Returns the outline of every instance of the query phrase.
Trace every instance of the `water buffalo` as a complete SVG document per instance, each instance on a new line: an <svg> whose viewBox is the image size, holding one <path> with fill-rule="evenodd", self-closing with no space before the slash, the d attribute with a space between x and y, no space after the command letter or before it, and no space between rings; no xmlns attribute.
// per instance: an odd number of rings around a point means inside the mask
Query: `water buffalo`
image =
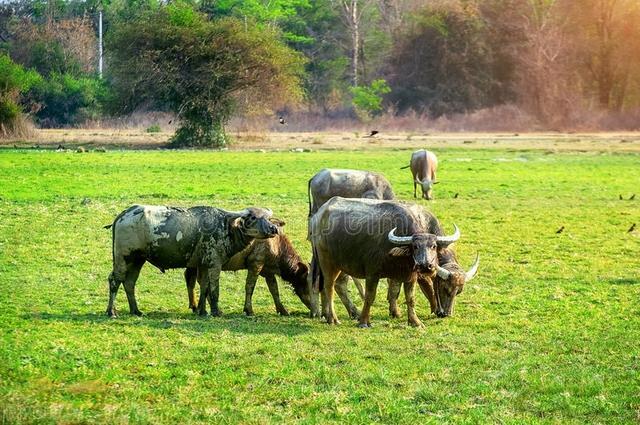
<svg viewBox="0 0 640 425"><path fill-rule="evenodd" d="M339 196L345 198L360 198L390 200L396 199L390 184L384 176L373 172L357 170L331 169L323 169L313 176L308 182L309 202L309 216L311 216L326 202L334 196Z"/></svg>
<svg viewBox="0 0 640 425"><path fill-rule="evenodd" d="M414 288L419 273L428 276L435 276L437 269L437 249L445 247L457 240L461 234L457 228L453 236L444 236L438 220L420 206L388 201L334 197L322 206L310 220L310 238L313 250L312 277L315 286L323 289L326 301L323 307L328 324L337 324L338 320L333 307L333 295L336 278L342 273L366 280L365 302L359 319L359 327L370 327L370 310L375 298L379 278L390 278L404 283L409 325L422 326L414 310Z"/></svg>
<svg viewBox="0 0 640 425"><path fill-rule="evenodd" d="M409 167L411 168L413 178L414 194L414 199L416 196L416 188L417 184L420 184L423 198L429 200L433 199L433 185L437 184L436 177L436 173L438 165L438 160L434 153L426 150L418 150L413 153L411 159Z"/></svg>
<svg viewBox="0 0 640 425"><path fill-rule="evenodd" d="M286 235L281 233L270 239L256 239L244 249L233 256L222 267L222 271L230 271L247 270L244 311L246 315L253 316L252 297L257 279L259 275L264 277L275 304L276 311L280 314L285 316L289 314L280 299L277 281L274 275L279 275L284 280L290 283L294 292L307 307L311 309L310 291L307 279L308 275L308 267L297 253ZM197 272L195 268L186 268L185 273L190 308L195 312L197 308L195 301L195 287ZM282 226L285 223L277 223Z"/></svg>
<svg viewBox="0 0 640 425"><path fill-rule="evenodd" d="M475 276L477 272L479 264L479 256L477 256L469 271L465 272L459 264L454 251L450 248L438 249L438 265L435 279L432 280L419 277L420 288L429 301L431 308L431 312L436 314L439 318L453 315L455 299L456 295L462 293L465 283L471 281ZM400 317L400 313L397 305L397 301L400 291L401 282L393 281L389 281L388 296L390 316L395 317Z"/></svg>
<svg viewBox="0 0 640 425"><path fill-rule="evenodd" d="M191 268L196 270L200 288L198 311L200 315L206 315L206 300L209 299L212 315L220 315L222 311L218 308L219 288L219 277L222 266L233 256L244 249L255 239L273 238L278 232L277 226L270 222L272 211L259 208L249 208L239 212L231 212L212 207L200 206L186 209L173 207L134 205L118 215L111 226L112 230L112 243L113 269L109 276L110 295L107 310L109 316L116 317L114 303L120 284L124 284L131 314L142 315L135 300L135 284L141 269L145 262L149 262L161 270L177 268Z"/></svg>

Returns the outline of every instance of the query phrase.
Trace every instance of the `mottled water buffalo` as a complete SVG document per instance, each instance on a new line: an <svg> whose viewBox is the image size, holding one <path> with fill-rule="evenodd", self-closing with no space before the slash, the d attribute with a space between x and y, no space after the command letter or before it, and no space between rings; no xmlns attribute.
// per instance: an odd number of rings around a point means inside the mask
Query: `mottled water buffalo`
<svg viewBox="0 0 640 425"><path fill-rule="evenodd" d="M276 310L281 316L289 314L280 299L277 281L275 276L279 275L282 279L291 284L293 291L307 307L311 310L310 292L308 282L308 267L302 260L287 237L281 232L271 239L256 239L244 249L236 254L222 266L222 271L230 271L247 270L244 311L247 316L253 316L252 297L258 276L264 277L275 304ZM194 311L197 309L194 292L197 275L196 268L186 268L185 273L190 308ZM277 223L282 226L285 223Z"/></svg>
<svg viewBox="0 0 640 425"><path fill-rule="evenodd" d="M438 165L438 160L434 153L426 150L418 150L412 154L409 167L410 167L413 178L414 194L414 198L417 197L416 192L416 188L417 184L420 184L423 198L429 200L433 199L433 186L439 182L436 179L436 173Z"/></svg>
<svg viewBox="0 0 640 425"><path fill-rule="evenodd" d="M333 295L336 278L342 273L366 280L365 302L359 320L359 327L370 327L370 310L375 298L379 278L390 278L404 283L409 325L422 326L414 310L414 288L419 273L428 276L435 276L437 269L437 249L445 247L457 240L460 234L457 228L453 236L444 236L438 220L420 206L388 201L334 197L322 206L310 220L310 238L313 250L312 277L315 286L323 289L326 302L323 306L325 316L329 324L339 323L333 307Z"/></svg>
<svg viewBox="0 0 640 425"><path fill-rule="evenodd" d="M477 272L479 264L479 256L477 255L475 260L469 271L465 272L458 262L454 251L450 248L438 249L438 265L435 279L428 279L419 277L420 288L429 301L432 313L435 313L439 317L444 317L451 316L453 313L456 296L462 293L465 283L471 281L475 276ZM399 309L397 305L397 301L400 291L401 282L393 281L389 281L388 296L390 316L395 317L400 317Z"/></svg>
<svg viewBox="0 0 640 425"><path fill-rule="evenodd" d="M332 169L323 169L313 176L308 182L309 204L309 216L311 216L326 202L334 196L339 196L345 198L359 198L391 200L396 198L390 184L384 176L378 173L358 170Z"/></svg>
<svg viewBox="0 0 640 425"><path fill-rule="evenodd" d="M135 284L142 266L148 262L160 269L187 268L195 269L200 283L200 296L198 304L199 315L206 315L206 300L209 299L212 315L220 315L222 311L218 308L219 288L219 277L222 266L234 255L247 247L253 240L274 237L278 232L277 226L270 222L272 211L259 208L249 208L239 212L231 212L212 207L200 206L186 209L174 207L134 205L118 215L112 225L112 237L113 269L109 277L110 296L107 311L108 316L116 317L114 303L120 284L124 284L131 314L142 315L135 300Z"/></svg>

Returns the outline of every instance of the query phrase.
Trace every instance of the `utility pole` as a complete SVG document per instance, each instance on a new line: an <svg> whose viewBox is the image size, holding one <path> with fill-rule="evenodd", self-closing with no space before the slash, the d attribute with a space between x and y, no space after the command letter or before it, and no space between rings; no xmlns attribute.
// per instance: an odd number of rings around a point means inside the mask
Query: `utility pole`
<svg viewBox="0 0 640 425"><path fill-rule="evenodd" d="M98 26L99 38L99 62L98 66L99 78L102 79L103 73L103 39L102 16L102 8L100 8L99 11L99 22Z"/></svg>

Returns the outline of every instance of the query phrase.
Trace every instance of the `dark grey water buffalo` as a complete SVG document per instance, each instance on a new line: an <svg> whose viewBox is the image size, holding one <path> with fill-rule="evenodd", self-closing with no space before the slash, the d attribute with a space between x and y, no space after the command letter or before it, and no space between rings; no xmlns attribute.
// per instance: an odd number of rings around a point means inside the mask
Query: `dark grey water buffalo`
<svg viewBox="0 0 640 425"><path fill-rule="evenodd" d="M313 176L308 182L309 202L309 216L313 215L322 205L334 196L339 196L345 198L358 198L388 200L396 199L389 181L382 175L374 172L358 170L338 169L323 169ZM337 279L336 290L342 302L352 318L357 318L360 313L349 297L347 286L349 276L343 273ZM364 290L361 283L354 278L354 283L360 295L364 300Z"/></svg>
<svg viewBox="0 0 640 425"><path fill-rule="evenodd" d="M434 277L437 270L437 249L445 247L457 240L460 234L457 228L453 236L444 236L438 220L420 206L388 201L334 197L322 206L310 220L310 238L313 248L312 275L314 284L323 289L326 302L323 306L326 319L331 324L339 323L333 308L333 294L336 278L342 273L366 279L365 301L359 321L361 327L370 327L370 310L375 298L379 279L385 277L404 283L409 325L422 326L414 310L414 289L418 274Z"/></svg>
<svg viewBox="0 0 640 425"><path fill-rule="evenodd" d="M339 196L345 198L359 198L391 200L396 198L390 184L383 175L369 171L338 169L323 169L313 176L308 182L309 202L309 216L313 215L322 205L334 196Z"/></svg>
<svg viewBox="0 0 640 425"><path fill-rule="evenodd" d="M271 239L257 239L252 242L244 249L233 256L222 267L222 271L230 271L247 270L244 311L249 316L253 316L252 297L258 276L264 277L275 304L277 312L282 315L289 315L288 311L281 302L276 277L278 275L292 286L293 291L307 307L311 309L310 290L308 283L308 266L303 262L286 235L280 233ZM194 292L197 274L197 270L193 268L186 268L185 275L189 299L189 305L193 311L197 309ZM277 223L281 226L285 223Z"/></svg>
<svg viewBox="0 0 640 425"><path fill-rule="evenodd" d="M426 150L418 150L412 154L409 167L410 167L413 178L414 194L414 199L416 196L416 187L418 183L421 187L423 198L429 200L433 199L433 186L438 183L436 180L436 173L438 165L438 160L434 153Z"/></svg>
<svg viewBox="0 0 640 425"><path fill-rule="evenodd" d="M444 317L451 316L453 313L456 296L462 293L465 283L471 281L476 275L479 265L479 255L476 259L469 271L465 271L459 264L454 251L450 248L438 249L438 265L435 279L429 280L419 278L420 287L430 303L432 313L434 313L439 317ZM388 297L389 305L389 310L392 317L400 317L400 313L397 305L397 301L400 291L401 282L389 281Z"/></svg>
<svg viewBox="0 0 640 425"><path fill-rule="evenodd" d="M270 222L272 215L270 210L258 208L249 208L239 212L231 212L212 207L200 206L186 209L173 207L133 205L117 216L112 225L112 235L113 269L109 277L110 296L106 314L114 317L116 313L114 303L120 284L124 284L131 314L141 315L135 297L135 284L142 266L148 262L160 269L188 268L195 269L200 285L200 296L198 304L199 315L206 315L206 300L209 299L212 315L221 315L218 305L219 291L219 277L222 266L237 253L244 249L256 238L261 239L273 237L278 233L278 227Z"/></svg>

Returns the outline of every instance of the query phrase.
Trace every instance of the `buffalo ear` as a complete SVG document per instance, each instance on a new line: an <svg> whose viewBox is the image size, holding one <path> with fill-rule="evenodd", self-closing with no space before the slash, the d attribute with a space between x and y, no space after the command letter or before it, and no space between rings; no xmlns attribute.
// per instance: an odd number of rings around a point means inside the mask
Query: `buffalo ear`
<svg viewBox="0 0 640 425"><path fill-rule="evenodd" d="M406 247L395 247L391 249L388 253L390 256L395 257L407 256L410 255L410 251L408 247L404 246Z"/></svg>
<svg viewBox="0 0 640 425"><path fill-rule="evenodd" d="M284 227L286 223L286 222L277 218L270 218L269 220L271 223L280 227Z"/></svg>
<svg viewBox="0 0 640 425"><path fill-rule="evenodd" d="M301 262L299 262L297 263L298 271L300 274L307 274L309 269L308 270L308 266L305 263Z"/></svg>

